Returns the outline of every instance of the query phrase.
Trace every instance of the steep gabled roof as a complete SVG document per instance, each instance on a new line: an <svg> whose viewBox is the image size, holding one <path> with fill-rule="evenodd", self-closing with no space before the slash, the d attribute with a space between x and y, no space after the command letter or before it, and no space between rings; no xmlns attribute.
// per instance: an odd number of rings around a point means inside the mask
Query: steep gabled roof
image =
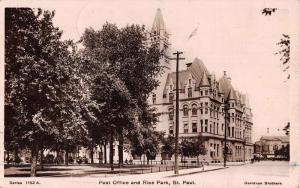
<svg viewBox="0 0 300 188"><path fill-rule="evenodd" d="M195 58L192 63L190 67L189 66L187 70L191 72L192 75L196 82L196 86L198 87L199 86L202 79L204 73L208 74L206 76L210 75L209 74L209 73L203 62L200 59L196 58Z"/></svg>
<svg viewBox="0 0 300 188"><path fill-rule="evenodd" d="M179 89L184 89L184 85L190 74L190 72L186 70L182 70L184 71L179 71ZM168 74L167 79L165 85L163 94L167 94L167 87L170 85L171 79L174 85L174 89L176 86L176 72L173 72Z"/></svg>
<svg viewBox="0 0 300 188"><path fill-rule="evenodd" d="M235 92L233 88L232 87L229 93L228 100L236 100L236 96Z"/></svg>

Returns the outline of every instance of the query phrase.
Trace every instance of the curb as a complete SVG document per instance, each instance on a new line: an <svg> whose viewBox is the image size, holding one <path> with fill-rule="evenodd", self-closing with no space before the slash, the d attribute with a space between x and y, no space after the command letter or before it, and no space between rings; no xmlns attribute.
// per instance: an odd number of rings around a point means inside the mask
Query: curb
<svg viewBox="0 0 300 188"><path fill-rule="evenodd" d="M225 167L222 167L218 168L212 169L201 171L197 171L188 173L173 175L164 177L167 178L169 178L181 176L189 175L193 174L202 173L206 172L219 170L227 168L230 168L228 167L227 167L223 168Z"/></svg>

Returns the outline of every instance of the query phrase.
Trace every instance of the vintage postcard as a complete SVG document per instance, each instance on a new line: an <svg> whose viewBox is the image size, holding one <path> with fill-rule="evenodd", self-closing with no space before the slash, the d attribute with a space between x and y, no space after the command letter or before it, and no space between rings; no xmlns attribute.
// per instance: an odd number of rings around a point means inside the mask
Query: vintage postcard
<svg viewBox="0 0 300 188"><path fill-rule="evenodd" d="M73 0L53 1L10 1L0 0L1 49L1 144L0 156L1 168L1 187L141 187L204 188L208 187L287 188L300 186L300 107L299 51L300 47L300 1L220 1L196 0L174 1L169 0L141 1L134 0L96 1Z"/></svg>

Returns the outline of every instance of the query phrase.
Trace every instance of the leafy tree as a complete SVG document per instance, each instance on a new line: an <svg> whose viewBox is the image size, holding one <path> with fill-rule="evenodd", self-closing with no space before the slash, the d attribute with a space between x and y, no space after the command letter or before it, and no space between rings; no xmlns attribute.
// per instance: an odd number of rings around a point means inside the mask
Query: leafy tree
<svg viewBox="0 0 300 188"><path fill-rule="evenodd" d="M172 156L175 152L175 138L173 136L169 135L167 136L169 137L164 137L162 140L161 153L165 155L168 155L168 157L172 157Z"/></svg>
<svg viewBox="0 0 300 188"><path fill-rule="evenodd" d="M112 140L118 139L119 143L119 151L123 151L124 136L129 135L128 133L135 129L138 124L135 120L138 117L142 116L144 109L146 109L146 101L150 93L158 86L159 82L156 77L163 72L164 68L160 63L164 51L159 50L157 46L147 46L146 32L144 26L134 25L130 25L119 29L116 25L107 23L103 25L101 30L96 31L92 28L86 29L81 39L84 46L85 47L82 53L91 62L89 66L92 67L90 74L100 76L103 66L108 77L111 76L126 88L126 94L128 94L128 100L119 101L116 99L109 100L112 102L117 100L119 104L112 104L110 110L117 114L113 117L107 116L109 120L106 121L109 122L114 118L113 127L109 132L111 133ZM119 152L119 165L122 166L123 162L122 152ZM97 114L97 117L106 117L103 113L106 111L102 111ZM99 95L96 91L94 95ZM101 100L97 99L99 104ZM95 81L95 77L91 79ZM102 79L97 81L103 81Z"/></svg>
<svg viewBox="0 0 300 188"><path fill-rule="evenodd" d="M205 155L207 151L204 145L204 141L206 141L199 135L196 139L192 140L183 139L181 143L180 144L180 148L181 154L185 157L197 157L197 162L199 165L199 155Z"/></svg>
<svg viewBox="0 0 300 188"><path fill-rule="evenodd" d="M262 14L265 14L265 16L270 15L271 17L271 14L275 12L277 9L278 8L265 8L262 10Z"/></svg>
<svg viewBox="0 0 300 188"><path fill-rule="evenodd" d="M281 56L280 60L282 61L283 71L283 72L287 72L289 70L290 66L289 64L290 60L290 39L289 35L285 34L282 34L283 37L280 40L280 41L276 44L280 46L281 50L280 50L274 54L282 55ZM276 8L265 8L262 10L262 14L266 15L265 16L269 15L270 16L278 9ZM290 79L290 73L287 73L287 79Z"/></svg>
<svg viewBox="0 0 300 188"><path fill-rule="evenodd" d="M5 47L5 103L16 111L13 117L6 118L13 118L17 121L15 131L16 137L13 138L21 147L30 149L32 157L31 176L36 176L37 161L39 150L59 144L64 145L72 140L79 140L86 132L85 123L81 120L80 109L77 105L83 95L79 87L80 83L76 66L75 52L71 41L60 41L62 32L58 28L53 26L52 20L54 16L54 12L31 9L29 8L7 8L5 11ZM10 142L13 140L5 140L5 142Z"/></svg>
<svg viewBox="0 0 300 188"><path fill-rule="evenodd" d="M274 156L279 156L277 155L284 156L288 161L290 157L289 155L291 154L289 154L290 152L290 146L288 143L286 146L282 146L279 150L275 150L274 154L276 155Z"/></svg>
<svg viewBox="0 0 300 188"><path fill-rule="evenodd" d="M290 122L288 122L286 126L285 126L283 130L284 130L286 135L289 136L290 132Z"/></svg>
<svg viewBox="0 0 300 188"><path fill-rule="evenodd" d="M279 45L281 49L281 50L275 53L282 56L280 59L282 62L283 68L284 66L283 72L287 72L289 70L290 66L289 64L290 60L290 39L289 35L283 34L281 35L284 37L279 40L281 41L276 44ZM287 79L290 79L290 75L291 74L287 73Z"/></svg>

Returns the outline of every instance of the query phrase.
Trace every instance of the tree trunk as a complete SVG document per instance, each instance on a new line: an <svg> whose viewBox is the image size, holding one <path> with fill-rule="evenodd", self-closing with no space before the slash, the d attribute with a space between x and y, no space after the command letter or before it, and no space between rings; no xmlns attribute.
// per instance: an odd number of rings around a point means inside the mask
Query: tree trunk
<svg viewBox="0 0 300 188"><path fill-rule="evenodd" d="M32 161L30 162L32 162L31 166L30 177L36 177L37 166L38 152L38 147L36 144L31 150L31 155Z"/></svg>
<svg viewBox="0 0 300 188"><path fill-rule="evenodd" d="M10 164L10 160L8 159L10 159L9 154L10 154L8 148L7 151L7 159L6 157L7 164Z"/></svg>
<svg viewBox="0 0 300 188"><path fill-rule="evenodd" d="M107 164L107 146L106 148L107 144L105 141L104 146L104 164Z"/></svg>
<svg viewBox="0 0 300 188"><path fill-rule="evenodd" d="M94 160L93 155L94 157L94 151L92 146L90 149L90 152L91 164L94 164Z"/></svg>
<svg viewBox="0 0 300 188"><path fill-rule="evenodd" d="M17 163L18 157L18 149L16 147L14 150L14 162Z"/></svg>
<svg viewBox="0 0 300 188"><path fill-rule="evenodd" d="M102 145L99 145L100 149L99 156L99 164L103 163L102 162L101 154L102 156L103 154L103 152Z"/></svg>
<svg viewBox="0 0 300 188"><path fill-rule="evenodd" d="M41 166L41 169L45 168L44 167L43 163L44 165L43 161L44 155L43 156L44 149L41 149L40 153L41 151L40 155L41 155L40 161L41 160L40 162Z"/></svg>
<svg viewBox="0 0 300 188"><path fill-rule="evenodd" d="M123 133L122 128L119 136L119 144L118 148L119 160L119 168L122 168L123 166L123 148L124 140Z"/></svg>
<svg viewBox="0 0 300 188"><path fill-rule="evenodd" d="M65 152L65 165L68 166L69 162L68 157L69 159L69 153L67 149Z"/></svg>
<svg viewBox="0 0 300 188"><path fill-rule="evenodd" d="M110 165L112 172L114 170L113 161L113 153L114 155L113 151L114 147L113 149L113 141L114 143L113 136L113 132L111 132L110 139L110 156L109 154L110 160Z"/></svg>

